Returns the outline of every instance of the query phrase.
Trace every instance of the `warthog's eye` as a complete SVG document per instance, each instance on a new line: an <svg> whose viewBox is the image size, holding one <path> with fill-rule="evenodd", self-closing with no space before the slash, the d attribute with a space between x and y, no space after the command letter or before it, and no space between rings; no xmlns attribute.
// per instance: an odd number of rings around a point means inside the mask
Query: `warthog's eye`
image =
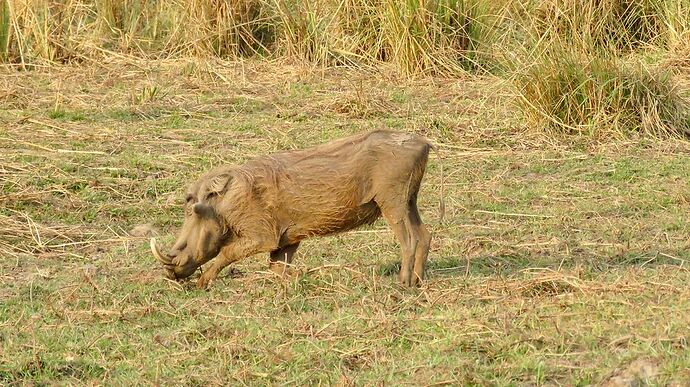
<svg viewBox="0 0 690 387"><path fill-rule="evenodd" d="M192 194L188 194L185 199L187 204L191 203L194 199L194 198Z"/></svg>
<svg viewBox="0 0 690 387"><path fill-rule="evenodd" d="M215 192L211 191L213 192L208 192L206 195L205 200L208 200L213 198L217 196L218 196L218 192Z"/></svg>

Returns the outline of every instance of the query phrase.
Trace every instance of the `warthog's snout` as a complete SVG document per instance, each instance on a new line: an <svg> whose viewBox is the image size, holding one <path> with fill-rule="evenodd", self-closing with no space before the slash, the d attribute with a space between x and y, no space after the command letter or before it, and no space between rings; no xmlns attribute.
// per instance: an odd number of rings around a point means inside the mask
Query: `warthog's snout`
<svg viewBox="0 0 690 387"><path fill-rule="evenodd" d="M161 253L157 246L155 238L151 238L150 244L151 250L156 259L164 265L166 278L174 280L188 277L194 273L198 266L194 264L194 260L187 260L186 265L178 265L174 262L178 262L181 260L177 259L182 252L182 250L178 248L171 249L168 254Z"/></svg>

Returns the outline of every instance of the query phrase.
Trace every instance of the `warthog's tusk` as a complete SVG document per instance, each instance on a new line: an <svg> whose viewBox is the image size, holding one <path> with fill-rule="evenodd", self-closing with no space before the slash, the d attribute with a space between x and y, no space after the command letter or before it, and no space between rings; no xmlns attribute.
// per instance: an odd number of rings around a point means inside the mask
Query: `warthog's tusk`
<svg viewBox="0 0 690 387"><path fill-rule="evenodd" d="M165 265L170 265L172 262L170 258L167 258L162 255L158 249L156 245L156 241L155 238L151 238L150 243L151 250L156 259Z"/></svg>

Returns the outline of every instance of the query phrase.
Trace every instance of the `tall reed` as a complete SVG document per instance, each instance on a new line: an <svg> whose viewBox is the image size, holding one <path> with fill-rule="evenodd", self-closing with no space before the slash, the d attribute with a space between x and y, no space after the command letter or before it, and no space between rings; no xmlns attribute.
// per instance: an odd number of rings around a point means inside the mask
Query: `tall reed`
<svg viewBox="0 0 690 387"><path fill-rule="evenodd" d="M6 62L8 59L9 44L10 32L11 25L10 24L10 15L9 0L0 0L0 61Z"/></svg>
<svg viewBox="0 0 690 387"><path fill-rule="evenodd" d="M45 0L3 0L0 22L0 52L4 61L17 62L47 61L60 62L90 58L115 52L144 57L212 56L231 58L258 54L264 56L290 56L318 65L371 65L382 61L393 63L403 74L454 72L478 66L479 49L485 47L496 19L492 19L488 0L188 0L157 1L153 0L67 0L60 2Z"/></svg>

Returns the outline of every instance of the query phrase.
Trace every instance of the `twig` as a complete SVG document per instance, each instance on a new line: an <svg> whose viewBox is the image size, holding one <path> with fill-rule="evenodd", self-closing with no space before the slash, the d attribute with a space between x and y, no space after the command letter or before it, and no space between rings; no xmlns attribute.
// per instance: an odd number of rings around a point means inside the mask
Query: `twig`
<svg viewBox="0 0 690 387"><path fill-rule="evenodd" d="M520 217L543 218L552 218L555 216L549 215L535 214L513 213L508 213L493 211L479 210L475 210L475 212L480 213L503 216L514 217Z"/></svg>
<svg viewBox="0 0 690 387"><path fill-rule="evenodd" d="M0 140L3 140L11 142L17 142L36 148L50 152L59 153L82 154L88 154L107 155L107 153L100 151L85 151L65 149L54 149L40 145L21 140L4 137L0 137Z"/></svg>
<svg viewBox="0 0 690 387"><path fill-rule="evenodd" d="M80 133L72 130L63 128L49 123L47 123L33 119L29 118L24 121L31 123L62 131L77 135L80 135Z"/></svg>

